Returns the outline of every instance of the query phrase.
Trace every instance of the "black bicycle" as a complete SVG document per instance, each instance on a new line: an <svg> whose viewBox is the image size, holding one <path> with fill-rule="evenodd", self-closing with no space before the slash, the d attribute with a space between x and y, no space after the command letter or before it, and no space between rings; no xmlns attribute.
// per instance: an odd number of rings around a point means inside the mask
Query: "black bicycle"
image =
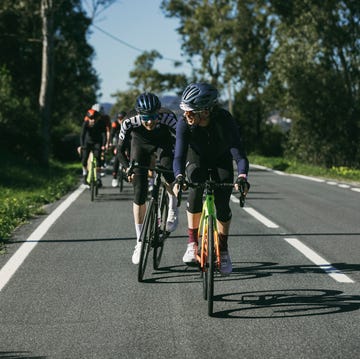
<svg viewBox="0 0 360 359"><path fill-rule="evenodd" d="M118 175L118 181L119 191L121 192L123 191L124 181L127 181L126 176L126 174L123 165L120 164L119 166Z"/></svg>
<svg viewBox="0 0 360 359"><path fill-rule="evenodd" d="M128 173L132 172L135 167L153 171L155 175L153 188L150 194L150 199L149 199L139 240L141 243L140 259L138 269L138 281L142 282L146 268L149 254L151 249L153 249L153 268L158 270L160 264L164 248L165 241L170 233L166 229L166 224L169 208L168 197L165 183L162 179L162 174L172 172L157 166L151 168L140 166L136 163L132 163L129 169Z"/></svg>

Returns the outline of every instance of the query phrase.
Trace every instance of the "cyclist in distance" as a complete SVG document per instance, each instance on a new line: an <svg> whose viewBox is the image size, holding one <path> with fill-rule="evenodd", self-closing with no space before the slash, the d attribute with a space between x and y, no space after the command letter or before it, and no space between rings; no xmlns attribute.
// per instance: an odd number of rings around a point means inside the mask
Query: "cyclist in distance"
<svg viewBox="0 0 360 359"><path fill-rule="evenodd" d="M113 147L113 151L114 159L112 177L113 175L112 183L112 187L117 187L119 183L118 177L119 165L119 156L117 150L119 139L119 135L122 122L126 115L126 111L122 111L117 114L117 116L116 120L112 122L111 126L110 137L110 143ZM128 152L127 154L126 153L127 157L129 156Z"/></svg>
<svg viewBox="0 0 360 359"><path fill-rule="evenodd" d="M92 109L89 109L84 119L81 131L80 138L80 144L82 155L82 164L83 168L84 184L89 184L86 182L87 172L88 171L87 167L88 157L92 150L98 165L97 170L99 176L97 177L98 185L101 188L102 184L100 177L100 173L101 153L104 150L106 142L106 130L105 123L101 121L101 117L100 113Z"/></svg>
<svg viewBox="0 0 360 359"><path fill-rule="evenodd" d="M236 180L235 189L245 182L247 190L249 186L247 179L249 163L244 149L236 122L230 113L218 105L218 90L208 83L192 83L186 87L181 97L180 107L184 112L183 118L177 122L175 152L173 166L176 182L174 189L175 193L184 182L185 176L190 183L202 183L208 178L208 169L212 169L213 180L222 183L234 183L233 159L236 163L238 176ZM229 205L232 187L221 187L215 189L214 195L217 214L217 226L219 234L219 241L221 261L220 273L225 275L232 273L232 264L228 247L228 237L232 214ZM183 257L183 263L190 265L196 263L196 256L198 248L198 230L202 208L203 188L189 188L189 194L187 202L188 242L186 251Z"/></svg>
<svg viewBox="0 0 360 359"><path fill-rule="evenodd" d="M133 173L128 173L129 181L133 183L134 191L133 212L137 241L131 261L135 264L139 263L141 247L139 240L145 214L146 210L146 202L148 190L148 172L146 167L150 167L152 155L156 152L158 153L158 161L160 166L172 172L163 174L168 185L169 203L169 209L166 226L166 228L170 233L176 229L178 222L177 198L173 193L170 185L175 179L172 171L175 130L177 120L175 114L169 110L161 107L161 103L158 97L152 93L146 92L139 95L136 100L135 109L128 113L127 117L122 124L119 137L119 147L118 149L121 163L125 168L129 168L129 162L125 152L127 147L126 142L130 135L130 162L134 161L146 168L134 168Z"/></svg>

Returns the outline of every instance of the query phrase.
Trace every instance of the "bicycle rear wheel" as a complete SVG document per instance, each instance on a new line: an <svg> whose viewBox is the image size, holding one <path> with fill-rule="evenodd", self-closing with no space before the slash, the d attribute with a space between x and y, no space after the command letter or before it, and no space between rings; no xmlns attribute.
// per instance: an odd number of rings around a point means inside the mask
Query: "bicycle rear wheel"
<svg viewBox="0 0 360 359"><path fill-rule="evenodd" d="M156 233L156 219L155 204L153 199L151 199L146 211L142 230L140 235L141 247L140 259L138 269L138 281L142 283L147 263L148 256L151 248L151 244Z"/></svg>
<svg viewBox="0 0 360 359"><path fill-rule="evenodd" d="M214 218L211 216L209 216L208 221L208 259L207 282L207 291L208 311L208 315L212 317L213 311L214 284L215 259L214 238Z"/></svg>
<svg viewBox="0 0 360 359"><path fill-rule="evenodd" d="M161 260L164 248L164 243L168 235L166 228L166 224L168 212L168 199L167 192L165 186L162 186L159 191L158 210L158 216L159 220L158 227L159 227L157 233L158 235L154 237L153 268L158 269L160 265Z"/></svg>
<svg viewBox="0 0 360 359"><path fill-rule="evenodd" d="M94 201L95 194L96 190L95 175L93 166L93 162L91 162L90 173L90 189L91 201Z"/></svg>

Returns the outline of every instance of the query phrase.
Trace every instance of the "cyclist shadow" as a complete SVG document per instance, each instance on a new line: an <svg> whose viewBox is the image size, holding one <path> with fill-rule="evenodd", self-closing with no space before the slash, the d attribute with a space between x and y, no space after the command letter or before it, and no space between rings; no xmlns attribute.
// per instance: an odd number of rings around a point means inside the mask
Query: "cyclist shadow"
<svg viewBox="0 0 360 359"><path fill-rule="evenodd" d="M164 266L159 268L151 273L151 278L147 278L142 281L148 283L169 284L186 284L198 282L201 280L200 276L200 272L198 267L188 267L185 265L177 265L173 266Z"/></svg>
<svg viewBox="0 0 360 359"><path fill-rule="evenodd" d="M232 293L214 296L215 301L214 306L220 302L231 304L234 308L216 312L216 308L213 316L218 318L257 319L305 317L334 314L354 311L360 308L360 295L344 295L343 291L323 289L290 289L288 290L276 290L245 292Z"/></svg>
<svg viewBox="0 0 360 359"><path fill-rule="evenodd" d="M214 314L214 316L224 318L276 318L320 315L357 310L360 306L360 296L344 296L342 292L338 291L315 289L296 289L294 290L283 290L246 292L221 294L215 296L214 300L218 302L224 302L241 304L238 308L221 311ZM285 274L298 274L315 273L324 274L323 270L315 265L280 265L274 262L242 262L240 267L234 267L231 276L221 278L221 281L237 281L241 279L266 277L274 275ZM343 272L355 272L360 270L360 264L334 263L332 265Z"/></svg>
<svg viewBox="0 0 360 359"><path fill-rule="evenodd" d="M187 284L192 283L197 283L202 281L201 272L198 266L188 266L184 265L164 266L159 268L151 273L151 278L145 279L144 278L144 282L150 283L169 284L179 284L183 283ZM221 276L218 272L215 276L215 281L220 281L239 280L239 276L242 279L253 279L257 278L266 277L271 274L258 272L258 273L243 272L236 275L232 274L231 276ZM268 263L262 263L263 266L270 264Z"/></svg>

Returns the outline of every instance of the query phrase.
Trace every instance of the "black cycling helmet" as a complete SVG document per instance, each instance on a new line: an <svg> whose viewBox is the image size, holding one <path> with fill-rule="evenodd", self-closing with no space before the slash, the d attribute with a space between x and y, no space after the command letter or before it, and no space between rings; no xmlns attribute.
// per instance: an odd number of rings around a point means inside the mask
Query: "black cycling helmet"
<svg viewBox="0 0 360 359"><path fill-rule="evenodd" d="M136 102L135 108L138 113L142 115L146 115L153 114L158 111L161 107L161 103L158 97L152 93L145 92L137 97Z"/></svg>
<svg viewBox="0 0 360 359"><path fill-rule="evenodd" d="M208 109L213 107L217 103L218 93L217 89L211 85L207 83L193 83L188 85L184 91L181 100L180 104L180 108L185 111L196 111Z"/></svg>
<svg viewBox="0 0 360 359"><path fill-rule="evenodd" d="M117 115L117 117L124 117L128 114L124 111L120 111Z"/></svg>

